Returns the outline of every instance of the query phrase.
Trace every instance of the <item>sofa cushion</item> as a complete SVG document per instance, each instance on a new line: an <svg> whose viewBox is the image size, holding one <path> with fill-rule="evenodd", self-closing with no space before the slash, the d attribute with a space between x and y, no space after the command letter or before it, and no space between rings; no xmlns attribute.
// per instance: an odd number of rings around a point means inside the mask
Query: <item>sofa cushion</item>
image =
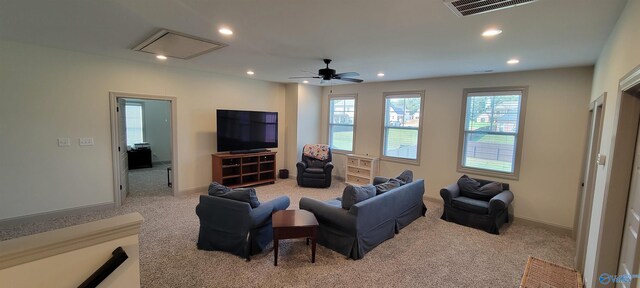
<svg viewBox="0 0 640 288"><path fill-rule="evenodd" d="M232 189L216 182L212 182L209 186L208 191L208 195L249 203L253 209L260 205L254 188L242 188Z"/></svg>
<svg viewBox="0 0 640 288"><path fill-rule="evenodd" d="M459 209L478 214L488 214L489 208L489 202L470 198L462 196L461 197L457 197L452 200L452 206Z"/></svg>
<svg viewBox="0 0 640 288"><path fill-rule="evenodd" d="M314 159L308 159L307 164L308 167L311 168L323 168L325 165L325 161L318 160Z"/></svg>
<svg viewBox="0 0 640 288"><path fill-rule="evenodd" d="M502 183L498 182L491 182L479 188L479 192L484 195L485 195L486 199L490 199L492 198L503 191L503 187Z"/></svg>
<svg viewBox="0 0 640 288"><path fill-rule="evenodd" d="M326 178L324 173L312 173L304 172L303 174L303 178L308 179L324 180Z"/></svg>
<svg viewBox="0 0 640 288"><path fill-rule="evenodd" d="M239 188L231 190L231 191L221 195L218 195L218 197L249 203L252 208L257 208L260 204L258 199L254 188Z"/></svg>
<svg viewBox="0 0 640 288"><path fill-rule="evenodd" d="M359 186L355 186L349 185L343 190L342 201L342 208L348 210L355 204L375 196L376 194L376 189L373 185Z"/></svg>
<svg viewBox="0 0 640 288"><path fill-rule="evenodd" d="M476 193L481 186L481 183L472 178L471 178L466 175L464 175L458 179L457 183L460 189L460 191L462 195L467 197L474 198L474 193Z"/></svg>
<svg viewBox="0 0 640 288"><path fill-rule="evenodd" d="M324 170L325 169L316 167L312 167L310 168L306 168L305 171L306 173L323 174L324 174Z"/></svg>
<svg viewBox="0 0 640 288"><path fill-rule="evenodd" d="M498 182L491 182L483 186L482 186L480 182L474 179L467 176L468 175L463 175L458 181L457 183L460 189L462 196L480 200L488 200L503 191L502 183Z"/></svg>
<svg viewBox="0 0 640 288"><path fill-rule="evenodd" d="M216 182L213 182L209 185L208 190L208 194L211 196L219 196L227 193L231 191L232 189L228 187L223 185Z"/></svg>
<svg viewBox="0 0 640 288"><path fill-rule="evenodd" d="M394 178L400 181L402 185L410 183L413 181L413 172L410 170L405 170L398 176Z"/></svg>
<svg viewBox="0 0 640 288"><path fill-rule="evenodd" d="M393 178L388 180L388 181L374 186L376 190L376 195L379 195L394 189L403 185L402 184L399 180Z"/></svg>
<svg viewBox="0 0 640 288"><path fill-rule="evenodd" d="M337 208L341 208L342 206L342 199L341 197L337 197L339 198L329 200L325 202L325 203L329 205Z"/></svg>

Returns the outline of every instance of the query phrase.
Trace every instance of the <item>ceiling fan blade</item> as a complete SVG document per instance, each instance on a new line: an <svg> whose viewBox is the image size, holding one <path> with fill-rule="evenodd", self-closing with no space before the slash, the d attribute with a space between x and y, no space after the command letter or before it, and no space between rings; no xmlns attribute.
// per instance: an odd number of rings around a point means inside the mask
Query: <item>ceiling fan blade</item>
<svg viewBox="0 0 640 288"><path fill-rule="evenodd" d="M298 77L290 77L287 79L299 79L312 78L319 79L322 77L314 76L302 76Z"/></svg>
<svg viewBox="0 0 640 288"><path fill-rule="evenodd" d="M320 84L324 84L329 82L329 81L322 79L321 81L320 79Z"/></svg>
<svg viewBox="0 0 640 288"><path fill-rule="evenodd" d="M360 76L360 74L356 72L343 72L345 73L340 73L335 75L335 76L340 77L355 77Z"/></svg>
<svg viewBox="0 0 640 288"><path fill-rule="evenodd" d="M364 80L352 78L333 78L335 79L345 81L357 83L362 83Z"/></svg>

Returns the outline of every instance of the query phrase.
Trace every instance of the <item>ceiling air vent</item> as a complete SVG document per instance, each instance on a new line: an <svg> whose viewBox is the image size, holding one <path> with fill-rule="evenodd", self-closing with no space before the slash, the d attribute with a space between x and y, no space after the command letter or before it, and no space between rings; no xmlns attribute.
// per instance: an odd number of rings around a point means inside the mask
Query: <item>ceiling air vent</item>
<svg viewBox="0 0 640 288"><path fill-rule="evenodd" d="M133 50L182 59L189 59L227 46L227 44L220 43L206 39L186 34L165 29L162 29L146 40L136 46Z"/></svg>
<svg viewBox="0 0 640 288"><path fill-rule="evenodd" d="M531 3L538 1L539 0L444 0L445 5L446 5L459 17L476 15L519 6Z"/></svg>

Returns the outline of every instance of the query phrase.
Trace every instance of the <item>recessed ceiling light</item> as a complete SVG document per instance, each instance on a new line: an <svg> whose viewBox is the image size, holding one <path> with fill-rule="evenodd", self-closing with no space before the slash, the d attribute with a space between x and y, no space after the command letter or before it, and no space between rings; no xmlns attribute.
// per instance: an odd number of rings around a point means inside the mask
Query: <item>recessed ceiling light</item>
<svg viewBox="0 0 640 288"><path fill-rule="evenodd" d="M487 37L492 37L501 34L503 31L499 29L488 29L482 33L482 36Z"/></svg>
<svg viewBox="0 0 640 288"><path fill-rule="evenodd" d="M308 80L304 80L303 83L305 83L305 84L310 82Z"/></svg>
<svg viewBox="0 0 640 288"><path fill-rule="evenodd" d="M165 60L168 58L166 56L162 55L156 55L156 58L161 60Z"/></svg>
<svg viewBox="0 0 640 288"><path fill-rule="evenodd" d="M252 75L256 74L252 71L250 70L246 72L248 75Z"/></svg>
<svg viewBox="0 0 640 288"><path fill-rule="evenodd" d="M517 64L521 61L517 59L511 59L507 61L507 63L512 65Z"/></svg>
<svg viewBox="0 0 640 288"><path fill-rule="evenodd" d="M377 76L379 77L383 77L386 75L383 73L378 73Z"/></svg>
<svg viewBox="0 0 640 288"><path fill-rule="evenodd" d="M233 31L228 28L221 28L219 29L219 33L220 33L224 35L232 35L233 33Z"/></svg>

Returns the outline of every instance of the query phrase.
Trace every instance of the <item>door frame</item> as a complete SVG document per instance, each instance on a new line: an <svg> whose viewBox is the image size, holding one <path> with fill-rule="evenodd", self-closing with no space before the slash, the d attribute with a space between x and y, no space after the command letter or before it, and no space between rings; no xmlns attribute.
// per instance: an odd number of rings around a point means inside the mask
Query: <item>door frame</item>
<svg viewBox="0 0 640 288"><path fill-rule="evenodd" d="M177 117L177 97L169 96L150 95L121 92L109 92L111 123L112 161L113 171L113 187L115 208L121 206L123 200L120 194L119 184L120 182L120 166L118 146L120 142L118 130L119 119L117 115L117 100L120 98L169 101L171 109L171 129L172 173L172 192L173 196L178 195L179 179L178 164Z"/></svg>
<svg viewBox="0 0 640 288"><path fill-rule="evenodd" d="M587 141L587 148L584 161L582 174L584 178L580 189L578 199L573 231L575 232L576 246L575 266L578 271L583 272L585 263L586 251L592 212L593 198L595 190L595 179L597 167L596 160L597 155L600 149L604 119L605 106L607 93L606 92L590 103L589 130Z"/></svg>
<svg viewBox="0 0 640 288"><path fill-rule="evenodd" d="M640 97L634 96L639 92L634 90L640 87L640 64L620 79L618 90L619 100L614 114L612 143L605 167L606 171L599 170L599 173L606 172L603 203L600 222L595 226L600 228L597 238L595 259L597 259L595 270L589 282L597 284L600 273L608 273L612 274L617 272L624 228L632 170L638 130L640 119Z"/></svg>

